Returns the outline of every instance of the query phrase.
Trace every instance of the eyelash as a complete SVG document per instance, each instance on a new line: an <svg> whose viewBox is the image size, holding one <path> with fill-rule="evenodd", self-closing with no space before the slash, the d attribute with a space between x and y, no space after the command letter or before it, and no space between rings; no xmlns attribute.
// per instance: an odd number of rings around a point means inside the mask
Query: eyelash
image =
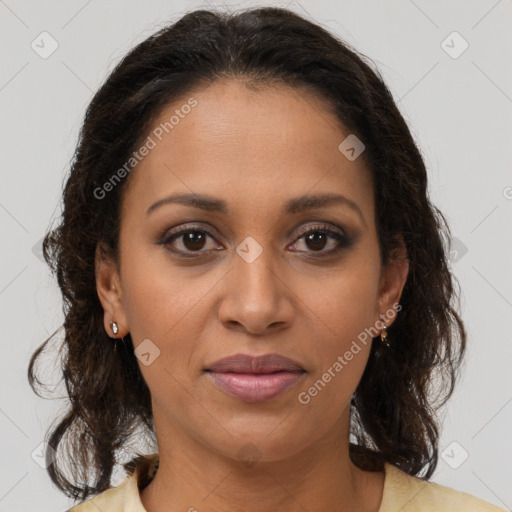
<svg viewBox="0 0 512 512"><path fill-rule="evenodd" d="M300 231L295 239L294 244L299 240L309 234L314 233L321 233L329 236L337 241L337 247L328 251L305 251L316 258L328 257L337 254L350 245L351 241L344 232L334 228L327 224L319 224ZM187 233L193 233L195 232L202 233L214 239L214 235L204 228L199 226L187 225L176 228L173 232L165 232L160 238L158 245L163 246L170 252L184 258L195 258L201 255L210 252L214 252L214 250L206 251L201 250L195 251L187 251L177 250L170 247L170 243Z"/></svg>

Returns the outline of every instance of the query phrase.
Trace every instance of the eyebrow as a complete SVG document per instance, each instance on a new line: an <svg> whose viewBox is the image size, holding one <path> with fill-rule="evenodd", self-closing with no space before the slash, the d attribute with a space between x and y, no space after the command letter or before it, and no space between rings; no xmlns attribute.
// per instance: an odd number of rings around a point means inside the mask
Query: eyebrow
<svg viewBox="0 0 512 512"><path fill-rule="evenodd" d="M325 193L318 195L305 195L295 198L289 199L285 204L283 208L283 213L293 214L338 204L345 205L357 213L366 227L366 223L360 207L355 202L343 195L332 193ZM146 214L148 215L164 205L176 203L194 207L209 212L228 214L229 210L227 203L223 200L215 197L201 194L174 194L157 201L148 208Z"/></svg>

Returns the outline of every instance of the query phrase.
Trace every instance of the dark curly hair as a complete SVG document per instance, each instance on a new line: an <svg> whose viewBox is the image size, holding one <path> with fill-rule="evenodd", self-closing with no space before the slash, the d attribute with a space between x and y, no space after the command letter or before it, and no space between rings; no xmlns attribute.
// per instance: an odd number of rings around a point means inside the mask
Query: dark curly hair
<svg viewBox="0 0 512 512"><path fill-rule="evenodd" d="M193 11L147 38L125 56L95 95L87 109L63 194L63 213L59 224L46 234L43 245L44 258L56 276L64 301L62 372L70 402L69 409L46 438L53 449L47 452L48 473L54 484L68 496L82 500L109 488L119 454L139 427L154 440L154 429L150 392L137 364L130 335L114 351L103 325L103 312L95 285L95 251L98 246L119 263L118 240L122 194L129 179L124 179L109 192L108 200L99 200L97 191L130 158L163 108L172 102L221 78L241 78L263 85L282 83L295 87L306 87L328 101L340 122L365 143L367 164L372 176L380 254L383 265L393 259L400 242L405 243L410 271L401 298L401 312L389 329L390 347L384 350L381 343L374 343L363 375L352 400L350 458L362 469L375 470L387 461L411 475L430 478L438 462L438 420L435 412L453 393L466 343L466 332L458 312L458 287L447 260L450 232L444 216L429 200L426 168L418 148L385 83L370 61L320 26L288 10L275 8L252 8L238 12ZM29 382L35 393L42 384L35 374L36 363L53 335L33 353L28 369ZM56 457L60 444L66 460L70 461L71 481L66 476ZM133 459L123 466L128 473L143 455L132 453Z"/></svg>

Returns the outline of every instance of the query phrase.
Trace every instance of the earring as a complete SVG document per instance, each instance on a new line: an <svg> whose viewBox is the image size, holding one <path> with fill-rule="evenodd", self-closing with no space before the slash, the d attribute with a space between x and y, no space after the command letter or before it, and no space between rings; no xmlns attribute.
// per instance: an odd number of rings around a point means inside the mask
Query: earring
<svg viewBox="0 0 512 512"><path fill-rule="evenodd" d="M387 331L387 327L384 325L382 328L382 330L380 336L381 342L383 343L388 347L390 346L389 342L387 340L388 335Z"/></svg>
<svg viewBox="0 0 512 512"><path fill-rule="evenodd" d="M117 323L115 321L111 321L109 325L110 325L111 330L114 335L117 335L119 331Z"/></svg>

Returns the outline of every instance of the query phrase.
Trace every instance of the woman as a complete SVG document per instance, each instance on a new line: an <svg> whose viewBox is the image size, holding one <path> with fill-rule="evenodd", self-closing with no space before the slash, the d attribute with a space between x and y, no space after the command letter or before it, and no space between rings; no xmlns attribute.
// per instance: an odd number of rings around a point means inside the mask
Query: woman
<svg viewBox="0 0 512 512"><path fill-rule="evenodd" d="M450 233L442 215L428 200L426 167L407 127L382 79L356 52L318 26L285 9L260 8L229 15L201 10L190 13L141 43L117 66L89 105L65 191L62 223L44 239L45 258L56 274L66 303L64 373L71 409L49 436L49 444L72 461L70 480L51 451L47 453L50 478L66 494L83 502L72 511L245 510L484 511L501 510L469 495L429 482L438 460L439 433L434 411L451 396L465 348L466 332L455 307L455 283L447 265L445 237ZM121 485L110 489L113 470L140 429L156 442L157 450L151 455L135 454L124 466L128 474ZM44 345L32 357L28 377L34 387L34 365Z"/></svg>

